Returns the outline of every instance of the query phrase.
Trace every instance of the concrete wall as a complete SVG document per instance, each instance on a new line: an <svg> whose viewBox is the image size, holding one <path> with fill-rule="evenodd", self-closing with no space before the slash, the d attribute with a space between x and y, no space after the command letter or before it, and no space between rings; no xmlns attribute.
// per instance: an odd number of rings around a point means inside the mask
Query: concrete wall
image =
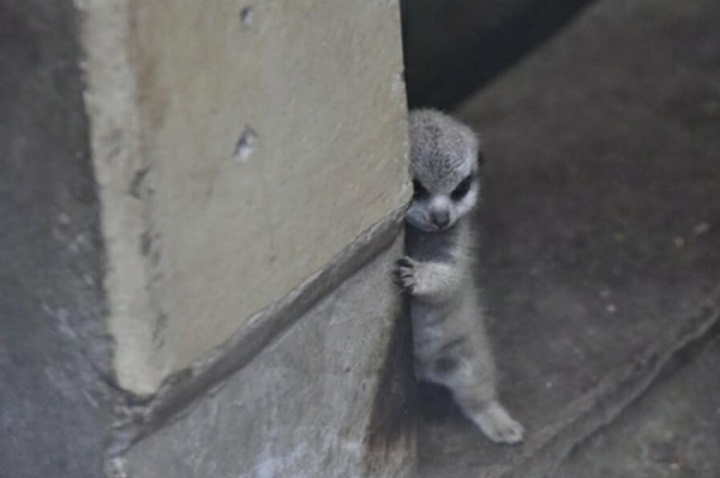
<svg viewBox="0 0 720 478"><path fill-rule="evenodd" d="M412 377L410 360L394 353L395 348L410 350L409 324L398 319L397 297L390 282L390 267L400 252L398 243L364 268L309 311L291 331L265 350L252 362L229 378L215 393L205 395L179 419L133 446L117 465L131 476L233 477L402 477L411 478L414 464L414 434L411 404L404 395L411 385L403 382Z"/></svg>
<svg viewBox="0 0 720 478"><path fill-rule="evenodd" d="M109 261L110 325L117 340L115 359L120 385L139 394L152 394L168 375L186 367L235 333L252 315L292 290L365 230L408 199L404 157L406 129L398 9L395 1L279 1L248 4L236 1L200 2L97 1L85 2L84 43L88 53L89 102L93 129L93 151L104 210L103 221Z"/></svg>
<svg viewBox="0 0 720 478"><path fill-rule="evenodd" d="M407 131L398 6L395 0L350 1L298 0L257 1L31 0L0 0L3 64L0 138L3 146L0 180L0 215L11 232L0 239L4 267L0 274L0 373L10 392L0 394L0 470L16 476L408 476L412 473L414 438L409 333L387 273L398 251L402 210L411 193L406 175Z"/></svg>

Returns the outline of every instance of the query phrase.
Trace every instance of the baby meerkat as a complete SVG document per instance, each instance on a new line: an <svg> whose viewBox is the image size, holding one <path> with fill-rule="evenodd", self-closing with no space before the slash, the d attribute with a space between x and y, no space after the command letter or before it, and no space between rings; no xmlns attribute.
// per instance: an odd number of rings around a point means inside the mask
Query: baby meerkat
<svg viewBox="0 0 720 478"><path fill-rule="evenodd" d="M444 385L452 391L454 398L466 416L476 424L489 439L496 443L511 444L522 441L524 431L522 426L512 418L497 398L494 361L483 323L483 312L472 272L474 232L469 213L477 203L480 190L479 169L482 158L479 139L469 127L438 111L425 109L410 112L411 175L414 187L414 196L406 215L406 255L397 262L393 279L409 296L414 338L415 371L418 379Z"/></svg>

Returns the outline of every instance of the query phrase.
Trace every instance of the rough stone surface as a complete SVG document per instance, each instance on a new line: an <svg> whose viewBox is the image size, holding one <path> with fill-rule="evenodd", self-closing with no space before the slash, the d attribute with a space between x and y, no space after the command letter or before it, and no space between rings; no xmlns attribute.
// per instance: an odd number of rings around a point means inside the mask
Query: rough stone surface
<svg viewBox="0 0 720 478"><path fill-rule="evenodd" d="M0 5L0 216L2 231L0 235L0 477L51 477L67 478L100 476L104 443L109 426L108 387L105 382L110 370L110 349L104 328L105 305L101 288L103 251L100 246L97 201L88 149L87 124L83 109L81 75L77 62L76 14L69 1L1 0Z"/></svg>
<svg viewBox="0 0 720 478"><path fill-rule="evenodd" d="M153 432L169 418L225 379L234 372L246 365L261 351L292 325L303 317L316 303L393 244L401 228L405 208L401 208L389 215L350 244L321 270L311 276L287 296L252 317L248 324L224 344L194 363L192 367L172 376L150 400L141 402L140 407L129 404L133 411L122 418L116 425L111 444L112 454L120 453L143 436Z"/></svg>
<svg viewBox="0 0 720 478"><path fill-rule="evenodd" d="M717 378L720 374L720 337L716 336L697 353L692 354L675 363L649 391L647 395L627 409L616 423L581 445L556 472L557 477L619 478L631 476L641 478L708 477L716 476L720 465L720 457L717 452L720 448L720 390L717 385Z"/></svg>
<svg viewBox="0 0 720 478"><path fill-rule="evenodd" d="M247 366L199 401L182 417L132 447L124 459L124 467L130 476L150 476L331 477L365 476L412 477L414 435L410 377L412 373L409 358L409 330L403 331L403 320L398 318L398 295L389 280L390 267L401 252L399 240L394 247L380 256L315 307L299 322Z"/></svg>
<svg viewBox="0 0 720 478"><path fill-rule="evenodd" d="M398 6L396 1L334 2L289 0L251 4L239 2L169 2L78 0L85 12L85 46L88 53L89 90L88 101L93 130L94 159L103 200L103 229L108 247L111 327L117 341L116 364L120 385L141 395L152 395L164 378L186 367L237 332L252 314L276 301L325 264L358 235L406 202L410 193L406 169L407 134Z"/></svg>
<svg viewBox="0 0 720 478"><path fill-rule="evenodd" d="M434 389L424 392L419 454L425 477L489 476L512 472L512 465L522 460L606 378L636 358L684 321L717 284L720 267L720 169L716 163L720 152L717 78L719 73L720 42L716 33L720 4L714 1L666 2L605 0L591 7L563 33L468 102L458 112L485 135L488 150L482 280L489 310L495 321L491 327L501 373L501 391L510 408L527 427L527 442L523 447L501 448L490 445Z"/></svg>

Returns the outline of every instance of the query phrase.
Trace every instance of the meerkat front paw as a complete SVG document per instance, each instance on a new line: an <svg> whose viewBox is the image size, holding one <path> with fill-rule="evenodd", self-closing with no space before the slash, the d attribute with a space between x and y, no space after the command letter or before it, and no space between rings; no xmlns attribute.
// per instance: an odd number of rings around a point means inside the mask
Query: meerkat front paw
<svg viewBox="0 0 720 478"><path fill-rule="evenodd" d="M404 256L396 262L394 271L393 272L393 280L397 285L410 294L413 294L417 285L416 278L416 262L407 256Z"/></svg>

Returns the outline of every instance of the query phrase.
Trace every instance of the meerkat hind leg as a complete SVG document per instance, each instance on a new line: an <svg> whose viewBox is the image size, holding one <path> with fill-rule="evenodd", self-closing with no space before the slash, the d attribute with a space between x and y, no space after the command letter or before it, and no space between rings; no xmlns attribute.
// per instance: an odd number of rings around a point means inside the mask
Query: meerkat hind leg
<svg viewBox="0 0 720 478"><path fill-rule="evenodd" d="M452 389L456 401L466 416L481 429L484 434L492 441L499 444L513 444L521 442L524 434L524 430L521 424L514 420L497 399L487 397L488 393L482 390L483 386L477 387L461 387Z"/></svg>

